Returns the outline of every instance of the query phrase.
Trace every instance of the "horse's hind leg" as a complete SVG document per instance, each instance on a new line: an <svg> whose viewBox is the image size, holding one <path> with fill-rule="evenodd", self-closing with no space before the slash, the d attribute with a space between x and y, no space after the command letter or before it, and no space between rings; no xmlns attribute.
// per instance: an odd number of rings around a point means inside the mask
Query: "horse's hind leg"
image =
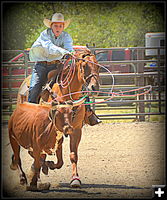
<svg viewBox="0 0 167 200"><path fill-rule="evenodd" d="M18 169L19 170L20 178L20 184L27 184L27 179L25 174L22 168L20 156L20 147L15 139L10 135L9 137L12 149L14 153L12 156L12 162L10 166L11 169L14 170Z"/></svg>

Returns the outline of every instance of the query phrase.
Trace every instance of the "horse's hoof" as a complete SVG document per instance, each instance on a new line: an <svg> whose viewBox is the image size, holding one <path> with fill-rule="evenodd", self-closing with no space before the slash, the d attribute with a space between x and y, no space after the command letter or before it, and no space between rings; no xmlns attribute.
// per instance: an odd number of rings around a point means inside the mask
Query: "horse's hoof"
<svg viewBox="0 0 167 200"><path fill-rule="evenodd" d="M81 182L79 177L78 176L74 176L71 181L70 184L70 186L76 188L81 187Z"/></svg>
<svg viewBox="0 0 167 200"><path fill-rule="evenodd" d="M38 188L38 190L41 190L39 191L44 190L49 190L49 189L51 185L49 182L47 183L39 183Z"/></svg>

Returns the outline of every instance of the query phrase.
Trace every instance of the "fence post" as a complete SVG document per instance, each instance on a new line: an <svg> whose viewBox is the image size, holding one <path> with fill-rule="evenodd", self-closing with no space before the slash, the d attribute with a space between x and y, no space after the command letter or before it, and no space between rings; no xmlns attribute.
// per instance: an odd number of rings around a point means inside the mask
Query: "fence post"
<svg viewBox="0 0 167 200"><path fill-rule="evenodd" d="M158 53L157 58L158 62L157 60L158 74L158 93L159 105L158 103L159 107L159 113L161 113L161 78L160 63L160 49L158 49Z"/></svg>
<svg viewBox="0 0 167 200"><path fill-rule="evenodd" d="M8 82L9 92L9 100L10 104L9 108L9 112L12 112L12 98L13 100L12 95L12 85L11 81ZM9 76L13 75L12 74L12 69L13 68L9 67Z"/></svg>
<svg viewBox="0 0 167 200"><path fill-rule="evenodd" d="M138 64L137 62L137 71L139 74L143 74L144 72L144 64L143 62L139 62ZM144 49L138 49L137 52L137 60L144 60ZM139 113L145 113L145 106L144 102L139 102ZM140 76L140 78L138 80L138 85L139 87L142 86L140 87L144 86L144 76ZM145 115L140 115L139 117L139 121L145 121ZM140 95L142 96L139 96L139 100L144 100L144 95Z"/></svg>
<svg viewBox="0 0 167 200"><path fill-rule="evenodd" d="M25 79L28 75L28 56L24 50L23 54L24 52L24 58L25 72Z"/></svg>

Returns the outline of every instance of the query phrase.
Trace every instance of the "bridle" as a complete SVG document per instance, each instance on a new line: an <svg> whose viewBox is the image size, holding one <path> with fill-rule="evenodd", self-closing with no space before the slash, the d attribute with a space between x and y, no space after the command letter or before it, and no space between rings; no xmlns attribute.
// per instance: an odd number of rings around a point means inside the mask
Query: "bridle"
<svg viewBox="0 0 167 200"><path fill-rule="evenodd" d="M91 75L90 73L88 77L85 77L85 81L87 81L87 80L92 78L93 76L98 83L99 83L98 76L96 73L91 73Z"/></svg>
<svg viewBox="0 0 167 200"><path fill-rule="evenodd" d="M91 72L88 76L84 75L85 82L86 82L93 77L94 77L94 78L98 83L100 85L98 78L99 76L97 73ZM85 59L85 57L86 57L90 56L88 57L93 56L95 55L89 54L85 55L84 54L84 58L78 58L78 60L81 60L87 63L88 65L89 62L93 64L96 65L96 63L92 62L90 62L90 61Z"/></svg>

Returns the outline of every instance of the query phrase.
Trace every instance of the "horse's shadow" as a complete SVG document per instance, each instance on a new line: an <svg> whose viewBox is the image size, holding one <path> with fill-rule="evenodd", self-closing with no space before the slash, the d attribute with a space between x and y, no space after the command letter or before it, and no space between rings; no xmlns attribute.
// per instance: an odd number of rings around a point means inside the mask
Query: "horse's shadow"
<svg viewBox="0 0 167 200"><path fill-rule="evenodd" d="M80 188L74 188L70 187L69 183L61 183L60 182L59 187L53 188L48 189L50 190L44 191L42 192L44 193L57 192L66 193L64 192L74 193L91 194L101 194L101 192L97 192L93 193L86 191L85 189L91 188L91 189L95 188L95 189L99 188L103 188L120 189L148 189L150 188L146 188L134 186L118 185L101 184L82 184ZM117 193L113 193L111 194L115 194Z"/></svg>

